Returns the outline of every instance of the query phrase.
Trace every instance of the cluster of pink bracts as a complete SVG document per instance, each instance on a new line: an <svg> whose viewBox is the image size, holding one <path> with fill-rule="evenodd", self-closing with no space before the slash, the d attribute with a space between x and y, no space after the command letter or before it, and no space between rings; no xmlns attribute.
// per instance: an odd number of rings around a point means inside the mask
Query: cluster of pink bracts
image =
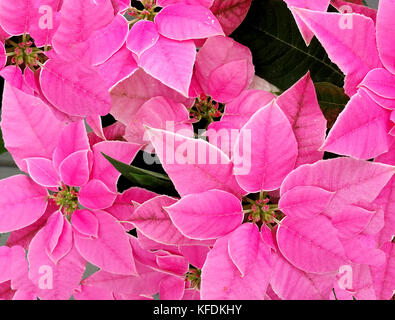
<svg viewBox="0 0 395 320"><path fill-rule="evenodd" d="M395 132L395 0L381 0L378 11L364 7L360 1L321 0L311 1L286 0L306 42L316 36L345 75L345 91L352 98L326 137L327 122L320 109L311 76L307 74L281 95L275 95L265 81L256 76L250 50L227 36L244 20L252 0L144 0L134 9L127 0L0 0L0 74L5 80L1 126L5 146L23 173L0 181L0 233L11 233L5 246L0 247L0 299L151 299L158 293L160 299L392 299L395 287ZM135 187L119 193L116 185L120 174L102 154L127 164L145 147L156 154L180 197L176 198ZM204 117L209 122L206 139L196 139L192 125ZM117 120L103 129L100 117L109 113ZM87 262L101 269L88 277L83 277ZM336 153L339 157L323 161L324 151ZM326 13L330 1L339 13ZM340 8L347 4L354 13L341 13ZM218 131L230 139L214 139Z"/></svg>

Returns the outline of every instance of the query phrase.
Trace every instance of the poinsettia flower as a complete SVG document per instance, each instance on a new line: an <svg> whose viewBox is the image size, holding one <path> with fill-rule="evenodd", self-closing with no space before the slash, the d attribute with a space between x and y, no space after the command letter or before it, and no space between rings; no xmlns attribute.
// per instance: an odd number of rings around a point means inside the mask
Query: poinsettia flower
<svg viewBox="0 0 395 320"><path fill-rule="evenodd" d="M143 69L139 69L130 76L116 84L110 91L111 101L111 115L117 120L126 125L128 125L135 115L145 102L153 98L160 96L170 100L175 103L181 103L188 107L192 106L193 100L185 97L179 93L165 85L158 80L148 74Z"/></svg>
<svg viewBox="0 0 395 320"><path fill-rule="evenodd" d="M278 246L283 255L296 267L306 272L320 273L334 272L341 266L351 262L359 264L380 265L384 262L384 255L373 235L377 234L384 225L377 220L382 220L382 208L373 204L376 198L391 178L394 172L393 166L362 161L349 158L337 158L329 160L319 161L312 165L303 165L289 174L282 184L279 206L287 217L281 223L277 231ZM303 214L300 205L306 199L303 195L308 190L302 190L308 186L310 190L308 194L310 204L317 201L317 205L309 208L313 211Z"/></svg>
<svg viewBox="0 0 395 320"><path fill-rule="evenodd" d="M129 239L133 249L138 275L116 275L100 270L82 281L82 293L77 295L77 299L86 297L85 296L95 289L99 292L101 297L111 295L117 299L145 299L159 293L160 300L173 300L188 299L195 294L196 295L195 286L199 287L200 283L200 275L195 273L197 269L193 268L189 269L189 260L181 253L177 250L173 252L161 249L159 250L152 250L144 248L141 244L141 239L130 236Z"/></svg>
<svg viewBox="0 0 395 320"><path fill-rule="evenodd" d="M239 96L242 91L248 88L254 76L255 69L252 60L252 55L249 49L230 38L218 36L209 38L200 49L197 55L194 74L194 78L189 93L191 97L199 97L203 95L209 96L218 103L227 103Z"/></svg>
<svg viewBox="0 0 395 320"><path fill-rule="evenodd" d="M322 147L323 150L351 156L361 159L367 159L375 157L388 151L393 139L392 134L393 121L391 117L391 113L395 96L392 91L395 69L393 51L391 45L392 33L395 13L393 0L385 0L380 2L375 25L372 19L362 15L350 13L345 14L318 12L305 9L293 8L297 15L314 33L326 49L332 61L336 63L346 75L345 84L345 91L352 97L346 108L340 115ZM373 132L378 139L370 139ZM337 32L333 32L333 26L337 26ZM359 34L366 35L361 38Z"/></svg>
<svg viewBox="0 0 395 320"><path fill-rule="evenodd" d="M309 73L299 80L299 81L277 98L271 93L261 90L248 90L244 91L235 99L225 105L225 110L223 115L219 121L213 122L209 125L207 133L210 143L215 145L232 157L234 146L237 140L233 138L232 132L237 133L243 128L253 115L261 109L275 100L275 104L279 107L286 117L292 129L292 133L297 141L298 155L294 167L307 163L312 163L323 158L323 152L318 150L324 141L326 132L326 121L320 109L312 80ZM220 133L227 133L227 135L222 136ZM274 139L272 143L277 143Z"/></svg>
<svg viewBox="0 0 395 320"><path fill-rule="evenodd" d="M187 97L192 76L196 55L196 46L193 40L198 39L203 39L224 34L218 21L209 9L199 3L185 3L181 1L173 3L147 1L143 3L145 7L142 12L134 8L129 9L129 13L137 18L138 21L134 24L129 33L127 41L127 48L135 54L137 63L146 72L166 85ZM164 7L158 12L156 12L157 4Z"/></svg>
<svg viewBox="0 0 395 320"><path fill-rule="evenodd" d="M0 181L1 189L15 190L17 194L5 192L0 202L2 206L13 207L12 218L2 215L0 231L7 232L25 228L36 222L44 213L47 207L48 198L53 199L51 206L55 203L56 208L37 232L38 225L31 229L35 234L29 245L29 277L33 282L40 289L40 269L43 264L49 266L53 272L53 290L40 290L38 296L44 299L67 299L78 284L84 270L85 262L89 261L103 269L116 273L131 274L135 272L131 249L124 229L111 214L101 210L110 207L117 198L116 181L120 175L101 154L104 153L125 162L131 162L139 149L137 145L119 141L102 141L90 147L83 120L69 124L61 131L58 142L51 157L29 157L23 159L30 177L19 175ZM63 268L70 268L70 264L74 265L72 271L65 272ZM8 134L5 138L9 139L13 136ZM90 210L80 209L79 205ZM6 209L0 212L7 213Z"/></svg>
<svg viewBox="0 0 395 320"><path fill-rule="evenodd" d="M58 0L36 0L31 2L19 1L11 7L3 2L2 12L8 14L0 16L0 25L11 34L7 36L22 35L21 43L16 43L11 39L6 40L8 46L13 46L15 50L9 53L11 63L18 66L25 66L23 72L18 77L21 84L25 85L25 80L31 88L25 90L17 85L16 87L39 97L52 108L57 117L63 121L75 121L79 118L97 114L106 115L110 110L110 97L107 89L123 78L128 76L138 68L132 56L125 55L123 50L128 31L128 21L114 9L114 5L111 0L95 1L72 0L64 3ZM8 81L16 82L10 74L14 71L13 66L7 66L1 75ZM105 71L108 67L117 69L108 81ZM3 66L4 56L0 48L0 65ZM27 12L27 17L20 16Z"/></svg>

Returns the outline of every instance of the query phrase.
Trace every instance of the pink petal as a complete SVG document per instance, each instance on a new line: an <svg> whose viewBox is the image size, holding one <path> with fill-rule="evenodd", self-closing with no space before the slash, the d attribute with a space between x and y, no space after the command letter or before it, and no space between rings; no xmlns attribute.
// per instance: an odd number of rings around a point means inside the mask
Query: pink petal
<svg viewBox="0 0 395 320"><path fill-rule="evenodd" d="M236 60L225 64L219 67L212 71L209 78L209 89L208 93L215 101L225 103L230 101L240 95L240 93L248 87L248 76L247 72L248 68L248 64L246 60Z"/></svg>
<svg viewBox="0 0 395 320"><path fill-rule="evenodd" d="M252 0L215 0L211 8L210 9L214 14L220 23L226 35L230 35L242 22L245 18L250 8Z"/></svg>
<svg viewBox="0 0 395 320"><path fill-rule="evenodd" d="M111 0L92 1L80 0L71 0L63 3L61 10L61 22L59 27L53 38L53 45L57 53L67 58L73 59L73 55L79 57L83 57L83 52L74 49L75 45L85 41L91 36L93 32L104 27L111 22L114 17L114 11Z"/></svg>
<svg viewBox="0 0 395 320"><path fill-rule="evenodd" d="M391 73L395 73L395 56L394 52L395 48L394 44L392 40L395 36L395 23L394 19L395 15L395 4L394 0L383 0L379 2L379 7L377 17L377 41L380 57L382 61L385 66Z"/></svg>
<svg viewBox="0 0 395 320"><path fill-rule="evenodd" d="M382 66L381 64L376 47L374 24L370 18L357 14L348 14L326 13L296 8L294 8L294 13L313 31L315 35L323 45L332 61L338 65L343 72L347 75L345 88L347 93L351 96L356 92L356 87L371 69ZM366 36L360 37L361 33ZM352 27L349 25L352 20Z"/></svg>
<svg viewBox="0 0 395 320"><path fill-rule="evenodd" d="M105 141L94 145L92 149L94 161L92 170L91 175L91 179L97 179L102 181L111 191L116 192L116 184L120 174L103 155L103 153L109 156L114 159L127 164L131 163L134 158L141 147L141 146L136 144L120 141Z"/></svg>
<svg viewBox="0 0 395 320"><path fill-rule="evenodd" d="M228 246L229 255L231 259L238 269L243 277L246 275L251 267L251 265L255 263L255 256L261 244L261 238L258 227L254 224L250 223L246 223L237 228L229 237Z"/></svg>
<svg viewBox="0 0 395 320"><path fill-rule="evenodd" d="M307 273L297 268L291 264L280 254L276 254L273 260L273 273L270 282L274 291L281 299L288 300L327 300L332 289L336 274L332 273L322 275Z"/></svg>
<svg viewBox="0 0 395 320"><path fill-rule="evenodd" d="M27 167L28 172L30 176L34 181L42 186L47 187L56 187L60 186L61 182L59 176L55 170L51 160L43 158L27 158L25 160Z"/></svg>
<svg viewBox="0 0 395 320"><path fill-rule="evenodd" d="M209 253L205 264L202 269L201 282L201 296L202 300L212 299L225 300L260 300L264 299L270 276L270 266L267 261L268 259L266 249L262 242L257 250L252 257L253 263L248 270L244 277L231 259L228 252L228 240L229 236L222 238L218 239L214 247Z"/></svg>
<svg viewBox="0 0 395 320"><path fill-rule="evenodd" d="M63 160L59 167L59 173L64 183L69 186L77 186L77 187L85 185L89 181L90 167L90 162L91 150L81 150L73 153Z"/></svg>
<svg viewBox="0 0 395 320"><path fill-rule="evenodd" d="M166 276L166 274L152 269L136 261L136 265L139 276L122 275L114 274L103 271L99 271L94 274L85 280L84 281L85 285L93 286L115 292L119 294L131 294L151 296L158 293L160 281Z"/></svg>
<svg viewBox="0 0 395 320"><path fill-rule="evenodd" d="M50 259L56 264L69 253L73 246L73 238L71 226L60 211L56 211L48 220L48 224L44 227L44 231L47 241L46 252Z"/></svg>
<svg viewBox="0 0 395 320"><path fill-rule="evenodd" d="M345 110L340 114L330 132L322 148L323 150L335 153L352 156L359 159L367 159L375 157L387 151L388 151L388 143L390 127L390 122L389 120L390 112L377 105L364 91L360 91L353 96L347 105Z"/></svg>
<svg viewBox="0 0 395 320"><path fill-rule="evenodd" d="M54 201L50 199L47 203L47 207L46 210L42 216L32 224L26 227L12 232L9 237L7 241L7 246L11 247L14 246L20 246L27 250L31 240L39 230L41 230L46 224L47 220L54 212L58 210L58 207Z"/></svg>
<svg viewBox="0 0 395 320"><path fill-rule="evenodd" d="M57 10L60 1L54 1L48 0L38 1L36 0L36 8L31 12L32 14L30 25L28 32L33 39L36 47L42 47L51 45L53 37L61 23L61 13Z"/></svg>
<svg viewBox="0 0 395 320"><path fill-rule="evenodd" d="M284 0L287 4L293 14L300 31L308 47L311 41L314 36L314 34L298 15L294 12L293 7L300 8L309 9L315 11L323 11L323 12L327 11L330 1L331 0L317 0L313 1L297 0Z"/></svg>
<svg viewBox="0 0 395 320"><path fill-rule="evenodd" d="M131 275L137 273L128 236L121 225L110 215L103 211L95 211L94 214L96 216L98 223L98 238L88 238L77 233L75 233L75 246L83 257L88 261L105 271L117 274Z"/></svg>
<svg viewBox="0 0 395 320"><path fill-rule="evenodd" d="M127 221L131 219L132 215L135 210L133 203L137 203L141 204L157 196L155 193L141 188L133 187L118 195L115 201L112 206L106 209L107 212L111 214L117 219L121 221Z"/></svg>
<svg viewBox="0 0 395 320"><path fill-rule="evenodd" d="M186 258L182 256L178 255L170 254L168 252L164 251L162 252L156 252L157 256L156 257L156 262L158 267L162 270L170 272L174 274L176 274L182 277L187 273L189 268L189 264Z"/></svg>
<svg viewBox="0 0 395 320"><path fill-rule="evenodd" d="M159 38L159 34L158 33L156 24L151 21L145 20L141 20L134 24L128 35L126 43L127 48L139 57L148 49L155 45Z"/></svg>
<svg viewBox="0 0 395 320"><path fill-rule="evenodd" d="M298 144L298 157L296 161L296 167L302 164L315 162L322 159L323 155L323 151L318 151L319 147L323 144L326 134L326 120L319 106L314 85L308 72L304 77L300 79L297 83L281 95L276 102L285 114L290 122L296 139Z"/></svg>
<svg viewBox="0 0 395 320"><path fill-rule="evenodd" d="M26 68L23 73L24 81L27 85L29 87L34 91L34 93L40 94L40 89L38 85L38 76L39 72L35 72L30 69L31 68Z"/></svg>
<svg viewBox="0 0 395 320"><path fill-rule="evenodd" d="M219 190L210 190L205 192L196 194L190 194L184 197L176 203L170 206L165 208L175 226L186 236L190 238L202 240L209 239L215 239L223 236L240 226L243 220L243 214L240 200L232 194Z"/></svg>
<svg viewBox="0 0 395 320"><path fill-rule="evenodd" d="M57 146L53 155L54 166L58 169L63 160L65 160L67 157L76 152L90 149L84 121L80 119L80 121L70 123L61 131L60 142Z"/></svg>
<svg viewBox="0 0 395 320"><path fill-rule="evenodd" d="M195 63L196 49L195 44L191 41L179 41L173 40L160 36L157 42L153 46L146 50L142 54L139 60L139 66L143 68L146 72L166 85L187 97L192 76L194 61Z"/></svg>
<svg viewBox="0 0 395 320"><path fill-rule="evenodd" d="M49 217L46 224L44 228L43 228L46 239L46 244L45 248L46 252L49 256L54 250L57 245L60 236L62 232L65 221L65 219L62 213L62 212L57 210ZM54 263L56 263L55 260Z"/></svg>
<svg viewBox="0 0 395 320"><path fill-rule="evenodd" d="M204 264L207 257L207 255L210 250L211 249L207 246L202 246L199 245L195 246L182 246L179 248L182 255L186 258L187 258L190 264L200 269L202 268Z"/></svg>
<svg viewBox="0 0 395 320"><path fill-rule="evenodd" d="M53 116L47 105L43 103L40 99L14 88L7 84L5 84L2 109L2 122L1 127L5 146L11 154L21 170L26 171L26 165L22 160L26 158L35 157L42 157L50 159L59 139L60 133L64 125ZM36 112L30 112L33 108Z"/></svg>
<svg viewBox="0 0 395 320"><path fill-rule="evenodd" d="M386 259L385 263L379 266L372 266L371 269L375 291L378 299L383 300L391 300L395 286L395 244L391 242L386 242L381 249L386 253Z"/></svg>
<svg viewBox="0 0 395 320"><path fill-rule="evenodd" d="M95 287L83 285L81 285L80 288L76 289L73 294L73 297L77 300L114 300L114 296L113 296L112 292L106 290L106 289Z"/></svg>
<svg viewBox="0 0 395 320"><path fill-rule="evenodd" d="M321 188L309 186L299 186L290 190L281 196L279 203L279 208L288 216L299 219L305 219L312 218L317 215L321 213L326 209L334 194Z"/></svg>
<svg viewBox="0 0 395 320"><path fill-rule="evenodd" d="M11 253L11 249L7 247L1 245L0 250L0 283L10 280L11 280L11 267L10 267L12 260Z"/></svg>
<svg viewBox="0 0 395 320"><path fill-rule="evenodd" d="M352 295L358 300L373 300L377 299L373 285L373 280L369 266L365 265L351 264L352 278L352 286L351 290L356 293Z"/></svg>
<svg viewBox="0 0 395 320"><path fill-rule="evenodd" d="M226 104L224 113L220 121L217 121L210 124L206 133L209 138L210 143L215 145L228 155L231 155L234 143L237 142L232 137L239 133L239 131L251 117L254 113L272 101L275 96L271 93L259 90L244 90L237 98ZM222 136L221 133L225 131L226 129L227 135ZM222 139L217 139L219 135Z"/></svg>
<svg viewBox="0 0 395 320"><path fill-rule="evenodd" d="M371 220L374 214L374 212L365 209L354 205L351 205L346 207L340 212L335 215L332 219L333 226L337 229L339 233L339 237L348 239L354 237L363 231L367 226Z"/></svg>
<svg viewBox="0 0 395 320"><path fill-rule="evenodd" d="M339 267L347 262L344 250L341 243L338 238L336 229L331 224L327 218L322 216L302 220L289 217L282 220L277 232L277 236L278 246L281 252L288 261L298 268L309 273L325 273L337 271Z"/></svg>
<svg viewBox="0 0 395 320"><path fill-rule="evenodd" d="M245 193L238 185L233 174L233 164L223 152L205 141L201 139L193 139L178 135L167 131L149 128L147 129L149 137L164 168L173 182L177 190L181 196L189 194L203 192L213 189L217 189L229 192L239 196Z"/></svg>
<svg viewBox="0 0 395 320"><path fill-rule="evenodd" d="M103 79L97 71L90 67L81 63L75 62L71 64L59 58L48 60L45 64L40 76L40 83L45 97L57 108L61 111L74 116L86 116L94 114L105 115L109 113L110 109L110 97Z"/></svg>
<svg viewBox="0 0 395 320"><path fill-rule="evenodd" d="M88 125L92 130L96 136L102 140L106 140L104 133L100 115L93 115L86 118L86 121Z"/></svg>
<svg viewBox="0 0 395 320"><path fill-rule="evenodd" d="M392 74L385 69L381 68L377 68L370 71L360 84L360 86L364 87L373 92L381 97L391 99L395 99L395 75Z"/></svg>
<svg viewBox="0 0 395 320"><path fill-rule="evenodd" d="M275 231L276 229L271 230L267 225L262 225L261 228L261 237L263 242L270 248L274 251L277 251L277 247L275 243Z"/></svg>
<svg viewBox="0 0 395 320"><path fill-rule="evenodd" d="M0 70L6 65L7 59L5 48L1 43L0 48Z"/></svg>
<svg viewBox="0 0 395 320"><path fill-rule="evenodd" d="M117 195L115 191L111 191L101 180L95 179L91 179L88 183L81 187L79 194L79 203L85 207L92 209L102 209L107 208L111 206L115 200Z"/></svg>
<svg viewBox="0 0 395 320"><path fill-rule="evenodd" d="M200 84L204 92L208 92L209 80L211 73L217 68L226 64L227 63L238 60L247 60L247 86L251 82L254 76L255 70L252 60L252 54L248 47L246 47L238 43L229 37L218 36L209 38L200 49L196 57L196 62L195 66L196 72L196 77Z"/></svg>
<svg viewBox="0 0 395 320"><path fill-rule="evenodd" d="M379 106L380 106L386 109L393 110L395 109L395 99L389 99L381 96L370 90L365 87L361 87L360 91L362 91L373 101ZM388 133L391 134L391 131ZM391 120L393 120L392 117Z"/></svg>
<svg viewBox="0 0 395 320"><path fill-rule="evenodd" d="M177 200L164 195L162 196L158 196L147 201L137 208L134 213L131 220L139 231L149 238L157 242L169 245L188 245L199 244L198 240L193 240L186 237L179 231L173 223L168 214L164 208L174 204Z"/></svg>
<svg viewBox="0 0 395 320"><path fill-rule="evenodd" d="M193 136L193 128L189 120L189 112L183 104L179 103L175 103L169 99L159 96L151 99L144 103L131 120L126 129L124 138L128 141L143 144L147 144L147 139L144 135L145 132L144 125L158 129L162 129L172 131L191 137Z"/></svg>
<svg viewBox="0 0 395 320"><path fill-rule="evenodd" d="M181 300L184 294L185 285L185 281L181 278L176 277L172 276L168 276L161 280L159 291L159 298L162 300Z"/></svg>
<svg viewBox="0 0 395 320"><path fill-rule="evenodd" d="M26 258L26 252L23 247L18 246L10 247L10 256L11 260L9 265L11 272L11 286L13 290L24 291L28 295L29 293L34 295L35 291L36 291L33 284L28 277L28 262Z"/></svg>
<svg viewBox="0 0 395 320"><path fill-rule="evenodd" d="M157 0L156 2L158 6L164 7L175 4L181 4L194 5L198 5L206 7L206 8L210 8L213 2L213 0Z"/></svg>
<svg viewBox="0 0 395 320"><path fill-rule="evenodd" d="M139 68L135 60L131 51L127 49L125 43L124 46L113 55L104 63L98 66L97 70L105 82L107 87L111 88L117 85L121 81L130 76Z"/></svg>
<svg viewBox="0 0 395 320"><path fill-rule="evenodd" d="M130 1L128 0L112 0L112 2L114 9L115 12L121 12L129 7L130 3Z"/></svg>
<svg viewBox="0 0 395 320"><path fill-rule="evenodd" d="M391 241L393 236L395 233L395 217L394 213L395 207L395 179L391 177L391 179L387 184L382 190L378 197L375 199L375 203L382 207L384 211L384 225L378 236L378 242L380 246L386 242Z"/></svg>
<svg viewBox="0 0 395 320"><path fill-rule="evenodd" d="M156 96L162 96L168 98L177 103L178 102L185 104L189 107L193 104L192 99L186 98L180 94L166 86L140 69L138 70L132 75L115 86L111 91L112 108L110 113L117 119L127 125L141 106L147 101ZM124 49L127 50L130 54L130 50Z"/></svg>
<svg viewBox="0 0 395 320"><path fill-rule="evenodd" d="M158 28L158 32L165 37L175 40L179 40L202 39L220 35L224 35L221 26L216 18L210 10L202 6L179 4L175 5L170 5L163 8L155 18L155 22Z"/></svg>
<svg viewBox="0 0 395 320"><path fill-rule="evenodd" d="M358 13L370 18L376 23L377 9L371 8L364 5L361 1L357 0L348 1L346 0L331 0L331 5L335 7L338 11L346 13L346 11L351 11L354 13ZM344 6L349 6L347 7L342 7Z"/></svg>
<svg viewBox="0 0 395 320"><path fill-rule="evenodd" d="M21 229L33 223L41 217L45 211L47 205L46 200L48 194L45 188L42 187L33 182L29 177L22 175L17 175L12 177L0 180L0 192L1 196L0 201L0 232L3 233Z"/></svg>
<svg viewBox="0 0 395 320"><path fill-rule="evenodd" d="M25 82L24 77L22 71L18 66L14 65L9 65L0 71L0 76L4 78L4 80L14 87L14 89L18 89L30 95L33 95L33 91L31 87Z"/></svg>
<svg viewBox="0 0 395 320"><path fill-rule="evenodd" d="M349 158L338 158L329 160L319 161L312 165L305 165L301 166L288 175L281 187L281 195L297 186L314 186L335 193L324 214L328 216L332 216L343 209L346 205L362 202L370 203L376 198L392 176L394 172L394 168L390 166Z"/></svg>
<svg viewBox="0 0 395 320"><path fill-rule="evenodd" d="M12 2L6 1L0 1L0 24L3 29L9 33L13 35L18 35L22 34L27 31L30 25L32 17L32 12L34 11L33 6L34 1L18 0Z"/></svg>
<svg viewBox="0 0 395 320"><path fill-rule="evenodd" d="M9 38L10 37L12 36L6 32L1 26L1 22L0 24L0 43L1 41L4 45L5 40Z"/></svg>
<svg viewBox="0 0 395 320"><path fill-rule="evenodd" d="M44 230L40 230L33 239L29 247L28 253L29 269L29 277L33 282L37 290L38 297L43 300L66 300L70 298L73 293L73 290L78 287L85 269L85 262L73 246L69 253L64 257L55 265L43 249L46 245L46 239Z"/></svg>
<svg viewBox="0 0 395 320"><path fill-rule="evenodd" d="M297 156L297 143L290 124L285 115L276 104L272 103L256 112L244 126L241 131L234 147L234 152L235 172L238 183L246 190L250 192L257 192L261 190L274 190L278 188L285 177L294 167ZM253 145L251 141L252 137L263 137L258 143Z"/></svg>
<svg viewBox="0 0 395 320"><path fill-rule="evenodd" d="M343 246L348 259L353 262L359 264L380 266L384 263L386 258L385 253L381 250L376 248L376 242L374 236L368 236L361 234L356 237L342 241Z"/></svg>
<svg viewBox="0 0 395 320"><path fill-rule="evenodd" d="M200 300L200 294L199 290L195 289L185 289L184 291L184 295L182 299L183 300Z"/></svg>
<svg viewBox="0 0 395 320"><path fill-rule="evenodd" d="M103 28L98 30L94 32L84 45L88 49L84 52L89 58L90 64L94 65L98 65L103 63L106 61L123 46L126 40L129 29L128 26L128 22L123 16L118 14L112 21L112 22Z"/></svg>
<svg viewBox="0 0 395 320"><path fill-rule="evenodd" d="M77 211L73 213L71 220L72 225L75 231L76 230L77 231L82 235L93 238L98 238L99 234L99 222L95 215L90 211L88 210L77 210Z"/></svg>

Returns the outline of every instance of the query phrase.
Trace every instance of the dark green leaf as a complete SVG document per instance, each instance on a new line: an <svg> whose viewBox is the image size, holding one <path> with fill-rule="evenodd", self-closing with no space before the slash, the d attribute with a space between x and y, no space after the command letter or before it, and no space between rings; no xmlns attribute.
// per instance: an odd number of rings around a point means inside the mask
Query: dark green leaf
<svg viewBox="0 0 395 320"><path fill-rule="evenodd" d="M249 47L252 52L257 75L265 79L283 90L287 89L291 86L310 70L312 78L314 82L330 82L341 87L343 86L344 76L337 66L331 62L323 48L316 38L313 39L309 47L306 46L292 15L283 0L254 0L250 10L245 20L241 25L232 35L235 40Z"/></svg>
<svg viewBox="0 0 395 320"><path fill-rule="evenodd" d="M322 111L324 114L328 122L328 126L329 130L332 127L338 116L348 102L349 98L345 93L343 88L340 88L330 83L326 82L322 82L320 83L316 83L315 86L318 101Z"/></svg>
<svg viewBox="0 0 395 320"><path fill-rule="evenodd" d="M102 153L105 158L114 166L114 168L130 181L132 182L133 186L144 188L151 191L162 194L166 194L172 196L179 196L173 184L167 175L143 169L130 165L126 164L114 159L103 153Z"/></svg>

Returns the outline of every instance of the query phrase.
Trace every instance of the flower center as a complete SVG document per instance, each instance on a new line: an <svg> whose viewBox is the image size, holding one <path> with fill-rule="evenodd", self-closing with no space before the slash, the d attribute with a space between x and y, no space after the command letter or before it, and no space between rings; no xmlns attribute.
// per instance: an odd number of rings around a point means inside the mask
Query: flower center
<svg viewBox="0 0 395 320"><path fill-rule="evenodd" d="M190 115L197 123L203 119L206 120L209 124L214 121L218 118L222 116L222 112L223 106L204 94L201 94L200 97L196 98L194 105L189 109Z"/></svg>
<svg viewBox="0 0 395 320"><path fill-rule="evenodd" d="M34 46L33 42L29 35L25 34L20 37L14 37L11 39L6 40L6 46L7 56L11 57L11 64L19 66L23 69L24 67L28 67L34 70L34 67L37 67L39 63L45 62L46 58L43 51Z"/></svg>
<svg viewBox="0 0 395 320"><path fill-rule="evenodd" d="M76 189L72 187L67 186L63 186L60 190L60 191L56 193L51 197L53 198L55 202L60 208L67 216L71 216L78 208L78 193Z"/></svg>
<svg viewBox="0 0 395 320"><path fill-rule="evenodd" d="M156 16L160 9L160 8L156 6L156 1L154 0L141 0L141 3L136 3L135 6L131 6L127 11L127 12L132 18L132 24L140 20L145 20L154 21L155 16ZM136 2L135 0L131 3Z"/></svg>
<svg viewBox="0 0 395 320"><path fill-rule="evenodd" d="M272 223L276 223L276 220L281 220L282 216L281 212L278 212L278 204L270 204L270 198L266 197L266 194L261 192L258 199L251 199L250 195L243 199L243 210L246 216L246 221L252 221L258 224L265 224L270 227Z"/></svg>
<svg viewBox="0 0 395 320"><path fill-rule="evenodd" d="M193 267L191 267L186 275L186 280L190 282L191 288L197 289L200 290L201 280L201 270Z"/></svg>

